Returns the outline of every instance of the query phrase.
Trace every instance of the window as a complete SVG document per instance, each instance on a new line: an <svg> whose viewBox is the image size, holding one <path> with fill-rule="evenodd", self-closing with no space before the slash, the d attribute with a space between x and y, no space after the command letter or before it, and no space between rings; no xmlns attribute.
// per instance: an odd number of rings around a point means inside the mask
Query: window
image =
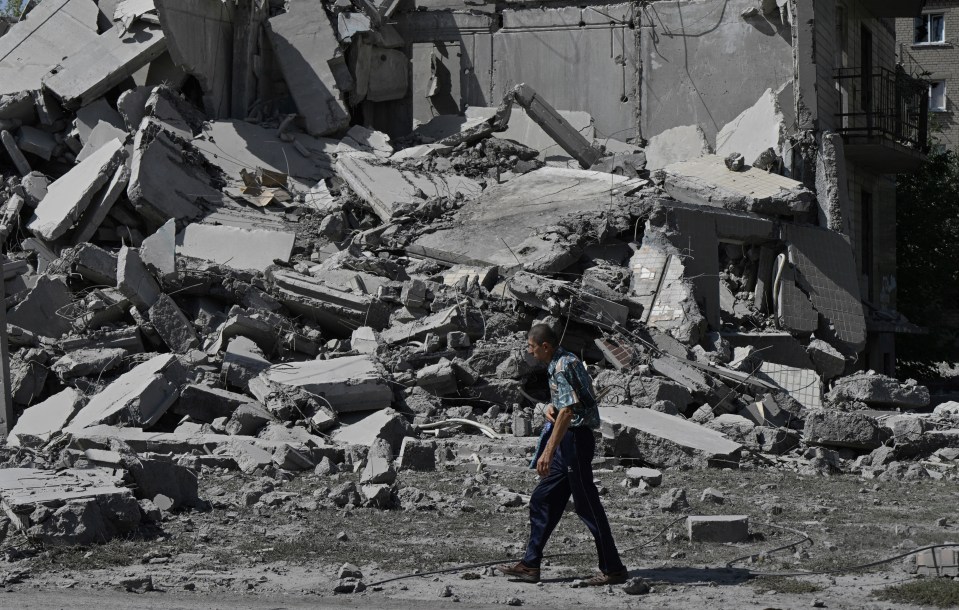
<svg viewBox="0 0 959 610"><path fill-rule="evenodd" d="M944 80L930 82L929 89L929 111L946 111L946 86Z"/></svg>
<svg viewBox="0 0 959 610"><path fill-rule="evenodd" d="M914 19L914 44L933 44L945 42L944 21L944 13L930 13Z"/></svg>

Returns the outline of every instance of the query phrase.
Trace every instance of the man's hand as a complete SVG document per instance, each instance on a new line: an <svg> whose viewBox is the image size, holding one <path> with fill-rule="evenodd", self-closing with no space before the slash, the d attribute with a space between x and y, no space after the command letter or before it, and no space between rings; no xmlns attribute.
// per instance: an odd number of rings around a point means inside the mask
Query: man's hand
<svg viewBox="0 0 959 610"><path fill-rule="evenodd" d="M542 453L536 464L536 468L537 474L541 477L546 477L549 473L551 461L553 456L551 451L548 449Z"/></svg>
<svg viewBox="0 0 959 610"><path fill-rule="evenodd" d="M557 411L553 404L549 403L545 411L545 419L551 423L555 423L555 419L557 414Z"/></svg>

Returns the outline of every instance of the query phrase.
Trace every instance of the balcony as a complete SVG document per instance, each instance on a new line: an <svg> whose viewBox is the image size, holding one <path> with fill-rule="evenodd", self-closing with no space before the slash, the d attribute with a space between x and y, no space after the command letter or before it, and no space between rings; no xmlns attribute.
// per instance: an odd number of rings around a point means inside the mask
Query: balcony
<svg viewBox="0 0 959 610"><path fill-rule="evenodd" d="M881 68L865 71L861 68L843 68L836 71L835 77L840 97L838 119L839 131L844 137L846 159L879 173L908 173L916 171L925 158L928 132L928 82L911 77L904 72Z"/></svg>
<svg viewBox="0 0 959 610"><path fill-rule="evenodd" d="M902 17L919 17L926 0L865 0L864 3L875 17L883 18Z"/></svg>

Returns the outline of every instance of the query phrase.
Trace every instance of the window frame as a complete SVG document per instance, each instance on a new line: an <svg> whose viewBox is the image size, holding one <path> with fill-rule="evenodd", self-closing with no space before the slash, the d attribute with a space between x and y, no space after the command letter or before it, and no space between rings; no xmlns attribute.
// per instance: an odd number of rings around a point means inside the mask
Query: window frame
<svg viewBox="0 0 959 610"><path fill-rule="evenodd" d="M913 46L927 46L946 45L945 18L945 12L929 12L923 14L919 17L914 18L914 27ZM942 23L941 34L941 39L932 40L933 30L933 17L939 17ZM918 26L919 20L923 20L925 24L926 40L917 40Z"/></svg>
<svg viewBox="0 0 959 610"><path fill-rule="evenodd" d="M929 104L928 108L929 112L947 112L948 106L948 99L947 82L943 79L929 80ZM940 83L942 87L942 106L940 107L933 105L933 89Z"/></svg>

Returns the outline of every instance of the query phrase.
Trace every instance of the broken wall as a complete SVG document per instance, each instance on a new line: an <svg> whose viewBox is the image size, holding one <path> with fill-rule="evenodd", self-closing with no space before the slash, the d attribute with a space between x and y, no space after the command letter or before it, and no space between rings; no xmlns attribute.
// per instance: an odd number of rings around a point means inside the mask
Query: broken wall
<svg viewBox="0 0 959 610"><path fill-rule="evenodd" d="M754 0L708 0L704 2L652 2L641 13L642 74L641 135L647 139L673 127L694 124L700 125L713 146L719 130L745 110L753 106L766 89L776 90L793 79L792 63L791 28L776 11L769 15L759 14L745 19L741 13L762 4Z"/></svg>

